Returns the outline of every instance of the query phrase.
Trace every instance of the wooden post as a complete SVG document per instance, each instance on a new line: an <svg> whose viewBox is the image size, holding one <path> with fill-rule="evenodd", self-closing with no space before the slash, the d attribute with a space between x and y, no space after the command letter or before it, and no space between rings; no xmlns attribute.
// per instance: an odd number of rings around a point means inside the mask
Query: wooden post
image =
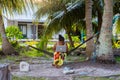
<svg viewBox="0 0 120 80"><path fill-rule="evenodd" d="M10 76L10 72L8 68L8 65L6 64L0 64L0 80L11 80Z"/></svg>

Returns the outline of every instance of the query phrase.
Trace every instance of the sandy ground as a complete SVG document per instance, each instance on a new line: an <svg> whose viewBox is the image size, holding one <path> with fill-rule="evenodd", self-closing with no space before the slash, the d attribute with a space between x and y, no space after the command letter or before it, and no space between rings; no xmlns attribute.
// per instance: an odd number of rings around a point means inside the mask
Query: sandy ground
<svg viewBox="0 0 120 80"><path fill-rule="evenodd" d="M12 75L19 76L25 76L40 77L57 77L68 78L76 76L92 76L96 77L107 76L120 75L120 64L105 64L95 63L91 61L77 62L67 62L60 68L56 68L51 65L52 63L52 61L50 60L43 60L37 61L39 60L35 61L34 59L34 62L30 63L30 71L26 72L20 72L19 68L19 64L16 64L12 65L12 69L11 71ZM64 74L63 72L65 68L65 67L70 68L75 71L73 72L75 73L69 74ZM64 79L62 80L66 80L68 79ZM73 79L69 79L67 80L71 80Z"/></svg>

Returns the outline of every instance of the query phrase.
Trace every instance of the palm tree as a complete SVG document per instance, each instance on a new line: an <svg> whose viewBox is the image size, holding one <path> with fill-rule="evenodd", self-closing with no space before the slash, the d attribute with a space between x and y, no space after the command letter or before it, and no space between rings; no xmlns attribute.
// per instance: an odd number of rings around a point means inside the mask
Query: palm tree
<svg viewBox="0 0 120 80"><path fill-rule="evenodd" d="M86 28L87 32L86 30L87 34L86 32L87 36L87 39L91 37L92 35L93 37L93 33L92 22L92 0L85 0L85 6L86 4L85 8L86 12L85 10L86 14L85 13L86 19L85 17L86 21ZM86 43L86 53L88 58L92 57L91 56L91 54L93 51L94 46L93 48L94 45L94 42L92 38L90 41Z"/></svg>
<svg viewBox="0 0 120 80"><path fill-rule="evenodd" d="M56 5L51 8L50 6L49 10L48 7L47 6L49 5L46 6L49 11L49 12L42 9L38 10L35 15L37 16L35 17L39 17L46 12L46 14L48 14L50 19L48 23L48 24L47 28L45 32L46 36L48 35L49 36L50 34L59 32L61 29L65 29L67 34L68 34L68 37L70 41L72 47L74 47L72 39L70 34L72 29L72 25L80 19L83 19L84 18L84 14L85 10L84 12L83 0L81 1L76 1L75 3L71 3L69 2L70 5L67 5L67 3L58 3L62 5L59 6L58 4L59 8L56 9L55 7L57 7ZM56 10L55 12L53 9L54 7ZM81 14L81 15L79 14L80 12ZM45 7L44 8L45 10Z"/></svg>
<svg viewBox="0 0 120 80"><path fill-rule="evenodd" d="M112 37L112 32L110 28L112 25L113 11L113 0L104 0L104 5L105 3L104 7L103 20L101 30L99 40L99 44L98 48L97 52L98 50L97 55L97 59L98 61L102 61L108 63L108 62L112 63L116 61L115 60L113 56L112 43L111 41Z"/></svg>
<svg viewBox="0 0 120 80"><path fill-rule="evenodd" d="M103 10L104 4L104 0L93 0L93 17L97 17L98 25L97 31L100 32L101 27L102 23ZM113 8L114 16L116 13L120 13L119 7L120 7L119 3L120 5L120 1L118 0L113 0ZM99 36L96 37L99 38Z"/></svg>
<svg viewBox="0 0 120 80"><path fill-rule="evenodd" d="M0 0L0 31L2 39L2 50L5 55L12 54L16 54L16 52L12 46L9 42L6 35L5 30L3 23L3 13L9 14L13 15L13 12L17 13L21 13L24 9L25 11L25 7L29 1L30 0L13 0L15 1L11 0L7 0L9 1L4 0Z"/></svg>

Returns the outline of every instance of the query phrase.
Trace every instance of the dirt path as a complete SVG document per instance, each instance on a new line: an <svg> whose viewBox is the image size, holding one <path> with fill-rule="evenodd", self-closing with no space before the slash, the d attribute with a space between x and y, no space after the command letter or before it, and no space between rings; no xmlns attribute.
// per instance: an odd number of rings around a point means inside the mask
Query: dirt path
<svg viewBox="0 0 120 80"><path fill-rule="evenodd" d="M61 79L62 80L73 80L71 79L75 76L89 76L100 77L107 76L120 75L120 64L101 64L88 61L84 62L68 62L60 68L59 69L54 67L50 64L52 64L52 61L50 60L43 60L37 61L33 60L35 61L31 63L30 66L30 71L26 72L20 72L19 67L18 63L17 65L16 63L13 67L17 66L15 67L17 68L13 68L11 71L12 75L19 76L25 76L40 77L47 77L52 78L56 77L56 78L60 77L58 78L60 79L56 79L55 80L57 80ZM63 72L65 67L70 68L75 71L73 74L64 74ZM52 80L54 79L51 79Z"/></svg>

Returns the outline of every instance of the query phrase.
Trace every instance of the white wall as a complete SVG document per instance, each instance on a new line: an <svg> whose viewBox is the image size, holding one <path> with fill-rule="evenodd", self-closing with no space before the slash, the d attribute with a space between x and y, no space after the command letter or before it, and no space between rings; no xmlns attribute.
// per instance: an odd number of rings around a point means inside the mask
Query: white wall
<svg viewBox="0 0 120 80"><path fill-rule="evenodd" d="M58 33L53 35L52 39L53 38L54 39L58 39L58 36L59 34L63 36L66 34L65 30L64 29L62 30Z"/></svg>
<svg viewBox="0 0 120 80"><path fill-rule="evenodd" d="M3 17L4 27L6 28L8 25L7 21L8 21L6 17Z"/></svg>
<svg viewBox="0 0 120 80"><path fill-rule="evenodd" d="M32 39L32 35L31 24L27 24L27 38Z"/></svg>
<svg viewBox="0 0 120 80"><path fill-rule="evenodd" d="M32 39L33 37L31 36L33 36L32 32L32 28L30 27L34 24L29 24L28 22L27 27L27 37L28 39ZM37 30L38 32L38 27L36 27L36 39L38 39L38 33Z"/></svg>

